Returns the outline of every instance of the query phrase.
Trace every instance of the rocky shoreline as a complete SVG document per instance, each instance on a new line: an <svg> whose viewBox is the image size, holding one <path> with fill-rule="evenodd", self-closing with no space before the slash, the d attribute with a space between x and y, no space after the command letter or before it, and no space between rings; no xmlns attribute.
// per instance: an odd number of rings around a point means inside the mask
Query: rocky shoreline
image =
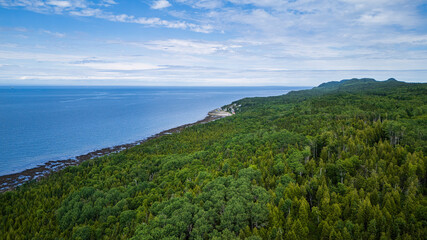
<svg viewBox="0 0 427 240"><path fill-rule="evenodd" d="M21 172L0 176L0 193L12 190L26 182L43 178L54 172L59 171L69 166L75 166L85 161L93 158L102 156L128 149L134 146L139 145L147 141L166 135L179 132L188 127L199 124L203 124L225 117L225 114L217 114L217 109L208 113L208 115L203 119L193 123L186 124L170 129L161 132L142 140L131 143L118 145L93 151L83 155L77 156L74 158L63 160L58 160L50 161L31 169L27 169Z"/></svg>

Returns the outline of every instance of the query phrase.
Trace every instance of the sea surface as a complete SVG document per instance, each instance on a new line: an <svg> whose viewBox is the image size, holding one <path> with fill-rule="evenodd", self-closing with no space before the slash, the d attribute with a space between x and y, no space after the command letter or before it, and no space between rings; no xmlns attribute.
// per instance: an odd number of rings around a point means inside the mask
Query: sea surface
<svg viewBox="0 0 427 240"><path fill-rule="evenodd" d="M251 97L274 96L284 94L292 90L303 89L296 87L0 87L0 175L19 172L51 160L67 159L103 148L141 140L164 130L203 119L209 111L245 97Z"/></svg>

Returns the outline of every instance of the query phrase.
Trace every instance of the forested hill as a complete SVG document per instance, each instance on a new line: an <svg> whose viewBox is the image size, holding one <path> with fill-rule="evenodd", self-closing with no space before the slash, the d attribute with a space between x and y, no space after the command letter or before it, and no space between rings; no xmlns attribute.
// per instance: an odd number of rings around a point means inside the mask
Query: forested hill
<svg viewBox="0 0 427 240"><path fill-rule="evenodd" d="M235 115L209 123L190 127L179 133L161 137L119 153L87 161L77 167L70 167L43 180L0 195L0 238L5 239L266 239L427 239L427 225L426 173L427 165L427 84L408 84L391 79L382 83L371 79L352 79L324 84L310 90L299 91L276 97L243 99L225 107L236 111Z"/></svg>

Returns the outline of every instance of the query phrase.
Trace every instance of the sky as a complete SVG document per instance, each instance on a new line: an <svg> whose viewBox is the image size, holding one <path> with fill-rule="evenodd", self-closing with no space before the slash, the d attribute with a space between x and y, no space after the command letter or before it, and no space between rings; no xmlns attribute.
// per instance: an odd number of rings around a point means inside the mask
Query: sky
<svg viewBox="0 0 427 240"><path fill-rule="evenodd" d="M188 0L0 0L0 85L130 85L153 86L314 86L324 82L352 78L370 77L379 80L391 78L408 82L427 82L427 1L421 0Z"/></svg>

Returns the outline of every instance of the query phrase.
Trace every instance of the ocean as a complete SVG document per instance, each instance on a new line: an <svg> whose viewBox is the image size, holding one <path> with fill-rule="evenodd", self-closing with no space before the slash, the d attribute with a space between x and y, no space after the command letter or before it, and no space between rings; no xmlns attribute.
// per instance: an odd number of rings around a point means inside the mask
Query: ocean
<svg viewBox="0 0 427 240"><path fill-rule="evenodd" d="M285 94L289 91L303 89L296 87L0 87L0 175L4 175L18 172L35 167L48 161L67 159L106 147L129 143L144 139L159 132L181 125L203 119L209 111L245 97L254 97L273 96Z"/></svg>

